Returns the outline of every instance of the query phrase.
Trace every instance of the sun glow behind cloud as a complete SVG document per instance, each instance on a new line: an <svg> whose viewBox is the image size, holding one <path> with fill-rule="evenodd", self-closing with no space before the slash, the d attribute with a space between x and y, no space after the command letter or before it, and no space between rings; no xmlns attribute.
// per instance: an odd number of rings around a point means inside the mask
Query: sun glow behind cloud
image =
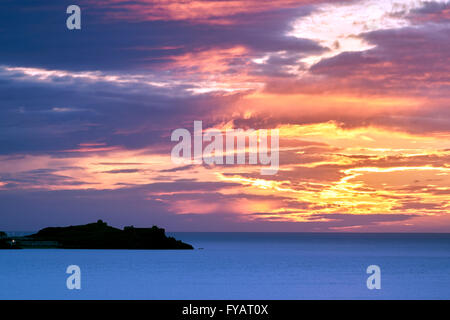
<svg viewBox="0 0 450 320"><path fill-rule="evenodd" d="M419 208L422 215L444 216L448 207L447 197L450 191L450 145L447 139L439 139L371 128L340 129L334 123L303 126L280 126L281 151L295 154L295 160L280 167L281 175L264 177L259 176L257 168L250 170L248 166L216 166L212 168L197 166L169 173L173 166L168 155L154 153L150 150L131 151L116 149L110 150L101 144L85 144L70 152L81 152L79 157L60 159L44 156L28 157L18 160L2 159L3 166L0 173L8 173L10 181L2 181L2 186L15 181L17 188L47 188L51 190L84 189L120 189L128 186L149 185L161 183L175 183L180 179L206 183L222 182L226 184L214 191L221 199L213 204L205 197L209 192L180 190L164 191L152 190L147 193L148 198L167 204L172 212L180 214L213 214L228 206L233 213L240 215L243 220L256 221L262 219L273 221L307 222L319 215L347 213L357 215L407 213L416 214ZM44 176L30 184L26 179L22 183L20 179L25 173L44 168L55 168L52 174L60 178L55 180ZM416 149L393 149L389 148L413 141L423 141ZM284 140L293 138L308 142L295 147L283 145ZM384 145L385 149L374 149L369 146L373 144ZM334 173L324 179L323 172ZM360 138L365 136L373 137L368 140ZM314 150L317 145L324 147Z"/></svg>

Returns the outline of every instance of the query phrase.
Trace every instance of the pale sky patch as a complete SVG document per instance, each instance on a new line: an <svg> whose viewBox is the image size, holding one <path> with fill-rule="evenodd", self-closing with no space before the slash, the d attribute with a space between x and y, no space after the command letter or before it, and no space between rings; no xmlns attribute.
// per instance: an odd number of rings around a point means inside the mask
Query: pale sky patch
<svg viewBox="0 0 450 320"><path fill-rule="evenodd" d="M416 0L365 0L346 4L327 4L319 5L316 11L310 15L296 20L292 25L292 29L287 35L316 41L321 45L330 50L320 55L309 56L300 60L310 66L320 61L321 59L335 56L343 52L353 52L369 50L375 46L363 40L359 35L362 33L380 30L403 28L411 25L410 21L405 17L413 10L419 8L424 5L424 1ZM433 2L443 3L446 0L437 0Z"/></svg>

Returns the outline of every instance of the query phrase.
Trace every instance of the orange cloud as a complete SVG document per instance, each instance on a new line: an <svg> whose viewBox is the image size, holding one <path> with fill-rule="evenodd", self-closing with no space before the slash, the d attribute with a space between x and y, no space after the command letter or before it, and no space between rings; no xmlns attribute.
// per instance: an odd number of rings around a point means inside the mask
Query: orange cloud
<svg viewBox="0 0 450 320"><path fill-rule="evenodd" d="M298 7L305 4L317 3L322 1L306 0L281 0L277 1L263 0L194 0L143 0L131 2L123 0L110 0L108 1L95 1L96 4L111 8L120 9L109 13L108 16L115 19L127 19L151 21L154 20L187 20L196 23L229 24L233 21L231 17L235 15L249 13L255 13L284 8Z"/></svg>

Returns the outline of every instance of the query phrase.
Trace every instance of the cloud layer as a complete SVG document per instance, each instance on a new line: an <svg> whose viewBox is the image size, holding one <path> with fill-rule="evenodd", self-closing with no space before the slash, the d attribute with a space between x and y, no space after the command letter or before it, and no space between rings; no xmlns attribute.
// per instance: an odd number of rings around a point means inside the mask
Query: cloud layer
<svg viewBox="0 0 450 320"><path fill-rule="evenodd" d="M65 28L67 2L42 1L22 6L11 0L0 3L0 98L0 229L34 229L48 225L83 223L101 218L114 224L161 225L171 230L234 231L446 231L450 225L448 196L450 189L449 39L450 35L449 2L445 1L267 1L82 1L82 31L71 32ZM260 176L259 166L239 165L232 166L176 165L170 161L171 132L178 127L192 131L194 120L202 120L205 128L280 129L280 170L276 176Z"/></svg>

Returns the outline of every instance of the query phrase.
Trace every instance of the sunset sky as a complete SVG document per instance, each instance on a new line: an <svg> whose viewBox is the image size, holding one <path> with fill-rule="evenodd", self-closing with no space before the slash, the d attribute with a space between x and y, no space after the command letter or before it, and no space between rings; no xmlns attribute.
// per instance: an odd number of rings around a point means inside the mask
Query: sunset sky
<svg viewBox="0 0 450 320"><path fill-rule="evenodd" d="M102 219L115 226L161 226L170 231L296 231L319 232L450 232L450 1L386 0L337 1L315 0L227 0L217 1L161 0L95 0L59 1L1 0L0 5L0 230L35 230L43 227L86 223ZM276 176L261 175L258 165L176 165L171 160L171 132L177 128L186 128L192 132L194 120L202 120L204 128L278 129L280 134L280 167ZM72 4L80 5L82 14L82 30L66 29L66 7Z"/></svg>

